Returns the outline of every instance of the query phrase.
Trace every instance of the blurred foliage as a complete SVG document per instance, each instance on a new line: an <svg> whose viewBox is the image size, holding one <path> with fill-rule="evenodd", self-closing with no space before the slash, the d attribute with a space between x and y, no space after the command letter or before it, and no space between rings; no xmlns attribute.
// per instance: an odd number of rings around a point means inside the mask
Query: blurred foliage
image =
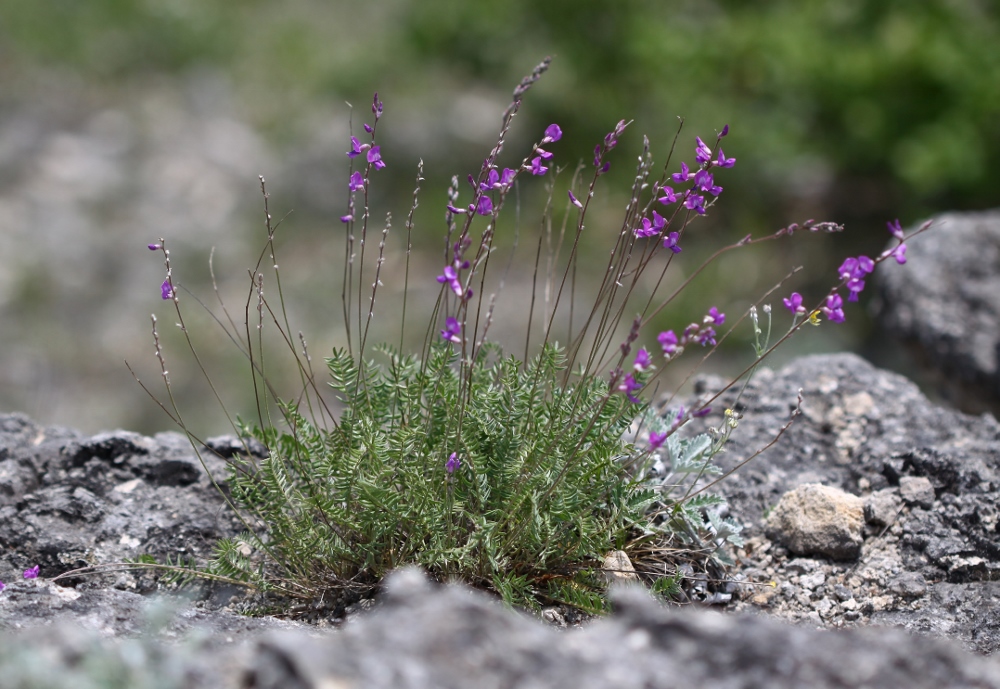
<svg viewBox="0 0 1000 689"><path fill-rule="evenodd" d="M271 102L289 104L320 96L366 93L373 88L409 88L456 95L439 77L446 74L458 88L480 81L505 90L545 53L557 56L553 82L532 114L537 124L557 119L578 143L580 156L618 119L633 117L654 140L669 140L676 116L684 115L699 133L729 123L741 135L742 175L732 185L742 214L763 214L773 226L800 202L857 220L894 215L916 216L944 208L973 208L994 203L1000 171L987 163L1000 153L1000 92L995 85L1000 69L1000 20L995 3L982 0L932 0L920 3L885 0L772 1L763 3L641 0L512 0L502 3L449 0L392 0L371 3L241 0L39 0L0 4L0 30L5 64L58 64L96 80L121 79L156 72L168 73L207 63L225 66L248 94L267 93Z"/></svg>

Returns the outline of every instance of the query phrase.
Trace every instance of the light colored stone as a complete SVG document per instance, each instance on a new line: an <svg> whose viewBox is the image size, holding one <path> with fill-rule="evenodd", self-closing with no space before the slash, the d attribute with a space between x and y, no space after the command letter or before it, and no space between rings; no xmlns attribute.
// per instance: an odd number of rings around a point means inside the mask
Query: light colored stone
<svg viewBox="0 0 1000 689"><path fill-rule="evenodd" d="M859 557L863 538L863 501L859 498L836 488L815 484L805 484L785 493L766 521L767 536L786 546L792 553L821 555L838 560L850 560Z"/></svg>
<svg viewBox="0 0 1000 689"><path fill-rule="evenodd" d="M608 553L603 562L602 568L609 584L617 582L621 583L634 582L638 581L638 577L632 564L628 556L624 551L616 550Z"/></svg>
<svg viewBox="0 0 1000 689"><path fill-rule="evenodd" d="M928 478L924 477L905 476L900 478L899 483L899 488L901 497L907 504L916 505L925 509L929 509L932 506L936 496L932 485Z"/></svg>

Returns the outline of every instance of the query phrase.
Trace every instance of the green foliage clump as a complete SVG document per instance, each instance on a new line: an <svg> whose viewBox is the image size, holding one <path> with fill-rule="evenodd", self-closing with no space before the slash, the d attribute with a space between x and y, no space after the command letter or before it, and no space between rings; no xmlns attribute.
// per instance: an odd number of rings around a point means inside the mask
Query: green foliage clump
<svg viewBox="0 0 1000 689"><path fill-rule="evenodd" d="M435 343L425 363L382 347L389 364L358 367L348 352L339 349L327 362L344 407L337 425L329 431L313 426L294 405L285 405L289 429L245 428L270 449L270 456L255 465L234 463L230 483L234 500L268 526L264 535L247 533L222 545L215 571L268 588L311 597L326 587L363 592L374 587L389 570L416 563L440 579L457 579L498 591L508 604L531 607L554 601L583 603L588 608L604 606L599 597L586 595L603 587L596 573L605 554L627 542L631 531L641 527L656 493L628 474L624 461L631 449L621 440L633 417L632 405L623 395L612 395L606 380L580 376L563 385L567 361L561 348L550 343L527 367L487 343L465 370L452 346ZM258 559L240 553L244 542L260 553Z"/></svg>

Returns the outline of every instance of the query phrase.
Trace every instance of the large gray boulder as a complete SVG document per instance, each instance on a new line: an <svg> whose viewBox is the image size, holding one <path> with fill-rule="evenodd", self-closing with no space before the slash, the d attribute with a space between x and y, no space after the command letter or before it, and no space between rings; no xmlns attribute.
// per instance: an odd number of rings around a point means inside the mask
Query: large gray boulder
<svg viewBox="0 0 1000 689"><path fill-rule="evenodd" d="M735 553L741 571L753 584L745 596L730 607L829 628L887 624L958 640L970 649L990 654L1000 651L1000 424L990 415L972 416L930 403L914 384L900 375L877 369L853 354L804 356L778 372L762 370L739 399L734 389L713 401L714 412L703 420L707 426L722 424L722 411L729 406L744 415L721 461L730 468L772 442L802 396L801 413L780 440L716 487L729 499L731 514L746 525L747 547ZM798 555L792 537L767 528L766 518L788 493L807 484L819 484L854 495L862 501L866 522L859 554L853 560L838 562L827 555ZM707 378L700 382L700 396L711 396L723 381Z"/></svg>
<svg viewBox="0 0 1000 689"><path fill-rule="evenodd" d="M923 370L929 375L947 399L958 408L972 412L1000 410L1000 210L983 212L949 213L934 218L932 229L908 244L905 269L877 271L876 280L879 296L875 301L880 323L888 331L906 344Z"/></svg>

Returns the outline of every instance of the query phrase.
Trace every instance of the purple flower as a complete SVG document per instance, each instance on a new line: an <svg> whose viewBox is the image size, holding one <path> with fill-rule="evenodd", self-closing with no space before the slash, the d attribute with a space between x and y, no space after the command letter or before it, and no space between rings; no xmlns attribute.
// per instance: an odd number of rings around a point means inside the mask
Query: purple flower
<svg viewBox="0 0 1000 689"><path fill-rule="evenodd" d="M508 168L504 168L500 178L500 185L505 188L510 186L514 179L516 175L516 171L512 169Z"/></svg>
<svg viewBox="0 0 1000 689"><path fill-rule="evenodd" d="M476 212L482 216L488 216L492 214L493 208L492 200L487 195L481 195L477 203Z"/></svg>
<svg viewBox="0 0 1000 689"><path fill-rule="evenodd" d="M832 322L841 323L846 319L842 308L843 302L842 298L836 292L827 297L826 304L822 310Z"/></svg>
<svg viewBox="0 0 1000 689"><path fill-rule="evenodd" d="M661 203L665 205L676 202L678 198L676 194L672 188L668 186L664 186L661 191L664 195L656 200Z"/></svg>
<svg viewBox="0 0 1000 689"><path fill-rule="evenodd" d="M462 208L458 208L453 205L450 202L446 207L449 212L456 214L466 214L468 209Z"/></svg>
<svg viewBox="0 0 1000 689"><path fill-rule="evenodd" d="M685 419L685 409L683 405L681 405L676 413L675 418L670 429L673 430L679 427Z"/></svg>
<svg viewBox="0 0 1000 689"><path fill-rule="evenodd" d="M675 254L681 253L682 249L679 245L679 232L672 232L664 237L664 247L670 249Z"/></svg>
<svg viewBox="0 0 1000 689"><path fill-rule="evenodd" d="M443 275L437 276L437 281L442 284L447 283L455 294L461 297L463 293L463 288L457 272L453 266L446 266L443 271Z"/></svg>
<svg viewBox="0 0 1000 689"><path fill-rule="evenodd" d="M1 592L6 588L5 584L1 581L0 582L0 592Z"/></svg>
<svg viewBox="0 0 1000 689"><path fill-rule="evenodd" d="M166 278L161 285L161 298L164 300L168 300L174 298L174 291L170 282L169 278Z"/></svg>
<svg viewBox="0 0 1000 689"><path fill-rule="evenodd" d="M858 302L858 296L865 286L865 280L858 278L852 278L847 281L846 285L850 293L848 299L851 302Z"/></svg>
<svg viewBox="0 0 1000 689"><path fill-rule="evenodd" d="M718 135L716 139L720 139L724 137L728 134L729 130L729 126L730 125L726 124Z"/></svg>
<svg viewBox="0 0 1000 689"><path fill-rule="evenodd" d="M898 218L893 222L887 222L887 226L890 233L895 237L901 240L905 239L905 234Z"/></svg>
<svg viewBox="0 0 1000 689"><path fill-rule="evenodd" d="M383 110L383 102L379 100L377 92L375 92L373 99L372 111L376 118L376 120L380 118L382 114Z"/></svg>
<svg viewBox="0 0 1000 689"><path fill-rule="evenodd" d="M147 245L149 250L154 251L161 249L163 247L159 244L150 244L148 245Z"/></svg>
<svg viewBox="0 0 1000 689"><path fill-rule="evenodd" d="M354 192L363 187L365 183L362 174L358 171L352 172L349 182L349 191Z"/></svg>
<svg viewBox="0 0 1000 689"><path fill-rule="evenodd" d="M662 228L665 220L653 211L659 221L662 221L658 227L647 218L642 218L642 226L636 228L634 232L636 237L643 238L649 237L658 234Z"/></svg>
<svg viewBox="0 0 1000 689"><path fill-rule="evenodd" d="M629 400L634 403L642 403L639 399L633 395L634 392L641 389L642 385L636 381L631 373L625 375L623 380L618 387L618 391L624 392Z"/></svg>
<svg viewBox="0 0 1000 689"><path fill-rule="evenodd" d="M353 215L349 214L345 215L339 217L341 222L346 224L352 221L353 219Z"/></svg>
<svg viewBox="0 0 1000 689"><path fill-rule="evenodd" d="M681 166L681 173L675 173L671 176L675 183L685 183L694 176L690 171L686 163L682 161Z"/></svg>
<svg viewBox="0 0 1000 689"><path fill-rule="evenodd" d="M723 168L730 168L734 167L736 160L735 158L726 158L722 149L720 147L718 154L716 165Z"/></svg>
<svg viewBox="0 0 1000 689"><path fill-rule="evenodd" d="M557 141L562 138L562 131L558 124L553 123L546 128L544 137L541 143L545 144Z"/></svg>
<svg viewBox="0 0 1000 689"><path fill-rule="evenodd" d="M23 579L34 579L38 577L40 568L37 564L33 567L23 571Z"/></svg>
<svg viewBox="0 0 1000 689"><path fill-rule="evenodd" d="M635 370L641 372L646 370L651 364L650 354L645 348L641 348L637 354L633 366Z"/></svg>
<svg viewBox="0 0 1000 689"><path fill-rule="evenodd" d="M535 175L538 176L545 174L548 168L541 164L542 158L540 157L535 157L531 162L530 172Z"/></svg>
<svg viewBox="0 0 1000 689"><path fill-rule="evenodd" d="M446 320L446 328L440 331L443 339L454 343L461 344L462 340L460 335L461 331L461 325L454 317L448 317Z"/></svg>
<svg viewBox="0 0 1000 689"><path fill-rule="evenodd" d="M488 191L493 188L499 188L500 184L499 179L500 179L499 174L494 167L494 169L490 169L486 182L480 183L479 189L484 192Z"/></svg>
<svg viewBox="0 0 1000 689"><path fill-rule="evenodd" d="M571 190L568 190L568 197L572 204L580 209L583 209L583 205L575 196Z"/></svg>
<svg viewBox="0 0 1000 689"><path fill-rule="evenodd" d="M657 338L663 351L664 355L668 357L672 355L677 351L678 343L678 339L673 330L669 330L660 333Z"/></svg>
<svg viewBox="0 0 1000 689"><path fill-rule="evenodd" d="M453 452L449 457L446 463L445 467L448 474L452 474L461 466L461 462L458 457L457 453Z"/></svg>
<svg viewBox="0 0 1000 689"><path fill-rule="evenodd" d="M906 263L906 244L904 243L895 248L890 254L894 257L898 264L902 265Z"/></svg>
<svg viewBox="0 0 1000 689"><path fill-rule="evenodd" d="M693 194L689 191L685 199L684 206L690 210L693 210L702 215L706 212L704 208L704 196Z"/></svg>
<svg viewBox="0 0 1000 689"><path fill-rule="evenodd" d="M868 257L863 255L856 258L847 258L838 269L838 274L842 280L858 279L862 279L874 270L874 262Z"/></svg>
<svg viewBox="0 0 1000 689"><path fill-rule="evenodd" d="M352 150L346 153L350 158L354 158L370 148L370 144L361 144L360 142L356 137L352 136L351 138Z"/></svg>
<svg viewBox="0 0 1000 689"><path fill-rule="evenodd" d="M691 414L692 417L697 418L703 417L711 413L711 407L704 407L696 411Z"/></svg>
<svg viewBox="0 0 1000 689"><path fill-rule="evenodd" d="M681 253L682 249L678 244L679 238L679 232L670 232L664 239L664 247L670 249L675 254Z"/></svg>
<svg viewBox="0 0 1000 689"><path fill-rule="evenodd" d="M710 309L704 320L705 323L712 322L717 325L722 325L725 321L725 314L719 312L717 308L714 306L710 308Z"/></svg>
<svg viewBox="0 0 1000 689"><path fill-rule="evenodd" d="M702 345L703 347L709 345L716 346L717 342L715 338L716 334L715 329L708 327L700 331L697 338L698 343Z"/></svg>
<svg viewBox="0 0 1000 689"><path fill-rule="evenodd" d="M380 146L372 146L367 153L367 161L372 164L373 164L376 170L386 167L386 165L382 160L380 154Z"/></svg>
<svg viewBox="0 0 1000 689"><path fill-rule="evenodd" d="M371 134L374 130L372 126L364 122L363 127L364 129L367 133Z"/></svg>
<svg viewBox="0 0 1000 689"><path fill-rule="evenodd" d="M784 306L794 314L798 315L802 315L806 313L806 309L803 305L803 299L800 293L794 292L788 298L784 298L783 301Z"/></svg>
<svg viewBox="0 0 1000 689"><path fill-rule="evenodd" d="M723 190L722 186L715 185L713 175L706 170L700 170L695 176L695 185L700 189L715 196L719 196Z"/></svg>
<svg viewBox="0 0 1000 689"><path fill-rule="evenodd" d="M659 449L663 444L668 436L668 432L658 433L650 431L649 438L650 451Z"/></svg>
<svg viewBox="0 0 1000 689"><path fill-rule="evenodd" d="M534 152L539 155L542 159L547 160L551 159L554 155L550 152L546 151L538 146Z"/></svg>
<svg viewBox="0 0 1000 689"><path fill-rule="evenodd" d="M712 152L710 148L703 141L700 137L696 137L696 160L699 164L703 165L707 163L711 160Z"/></svg>

